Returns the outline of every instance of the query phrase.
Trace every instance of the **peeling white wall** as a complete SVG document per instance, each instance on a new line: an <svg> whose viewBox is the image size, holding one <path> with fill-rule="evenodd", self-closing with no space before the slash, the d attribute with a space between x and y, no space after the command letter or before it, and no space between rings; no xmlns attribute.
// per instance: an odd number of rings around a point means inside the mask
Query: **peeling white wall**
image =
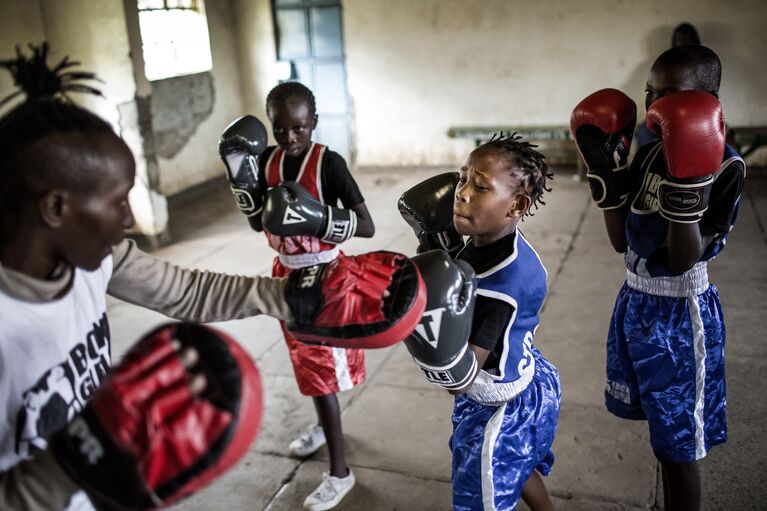
<svg viewBox="0 0 767 511"><path fill-rule="evenodd" d="M350 0L343 2L349 88L353 103L358 165L421 165L452 164L462 161L473 144L445 136L450 126L567 124L572 107L586 94L603 87L621 88L638 102L642 114L645 78L653 59L670 46L672 27L684 20L697 26L703 43L718 52L723 63L721 98L729 125L767 124L765 56L767 52L767 3L762 0L680 0L672 2L657 0L583 0L579 1L471 0Z"/></svg>
<svg viewBox="0 0 767 511"><path fill-rule="evenodd" d="M197 126L195 131L184 148L172 159L158 157L160 188L164 195L171 195L190 187L215 178L223 178L224 172L217 150L218 139L227 125L244 110L241 77L237 62L238 46L235 33L236 19L230 0L210 0L205 3L210 38L213 67L212 72L213 77L215 101L211 115Z"/></svg>
<svg viewBox="0 0 767 511"><path fill-rule="evenodd" d="M255 116L267 123L265 108L265 100L268 93L279 81L279 72L276 62L276 52L272 16L271 2L267 0L235 0L235 16L237 20L239 60L242 78L245 112Z"/></svg>

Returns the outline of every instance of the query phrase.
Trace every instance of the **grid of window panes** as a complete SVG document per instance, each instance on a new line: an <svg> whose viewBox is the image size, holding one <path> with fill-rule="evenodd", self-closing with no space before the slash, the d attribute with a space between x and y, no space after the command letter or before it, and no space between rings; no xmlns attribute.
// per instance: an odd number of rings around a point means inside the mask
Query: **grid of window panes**
<svg viewBox="0 0 767 511"><path fill-rule="evenodd" d="M291 78L300 81L312 89L317 101L317 109L320 119L315 138L348 159L350 151L350 119L346 86L345 59L340 0L273 0L278 59L291 63Z"/></svg>
<svg viewBox="0 0 767 511"><path fill-rule="evenodd" d="M197 1L195 0L138 0L138 11L159 10L182 9L194 10L198 10Z"/></svg>
<svg viewBox="0 0 767 511"><path fill-rule="evenodd" d="M212 69L212 61L207 22L203 2L199 0L137 0L146 76L149 81L203 72Z"/></svg>

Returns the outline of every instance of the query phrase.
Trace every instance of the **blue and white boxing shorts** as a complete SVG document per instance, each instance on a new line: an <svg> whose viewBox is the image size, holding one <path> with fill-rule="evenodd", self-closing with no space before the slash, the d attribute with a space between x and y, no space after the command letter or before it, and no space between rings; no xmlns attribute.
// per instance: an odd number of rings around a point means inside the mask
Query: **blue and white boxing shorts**
<svg viewBox="0 0 767 511"><path fill-rule="evenodd" d="M550 450L554 440L559 414L561 392L558 371L533 347L536 364L535 375L529 385L518 395L499 406L481 404L465 395L456 395L453 416L453 432L450 442L452 463L453 509L457 511L470 511L513 510L520 499L523 486L536 468L542 475L548 475L554 462L554 453Z"/></svg>
<svg viewBox="0 0 767 511"><path fill-rule="evenodd" d="M676 462L689 462L703 458L712 446L725 442L727 437L725 368L724 363L725 328L718 292L714 286L708 284L705 263L700 263L681 277L643 277L630 273L616 300L607 340L607 385L605 393L607 410L620 417L648 421L652 448L660 458Z"/></svg>

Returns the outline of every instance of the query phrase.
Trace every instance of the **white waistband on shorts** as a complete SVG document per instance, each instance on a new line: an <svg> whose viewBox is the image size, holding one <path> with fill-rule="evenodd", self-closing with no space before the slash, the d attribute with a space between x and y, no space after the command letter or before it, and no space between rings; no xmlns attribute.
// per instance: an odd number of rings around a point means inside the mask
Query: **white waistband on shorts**
<svg viewBox="0 0 767 511"><path fill-rule="evenodd" d="M466 393L466 395L475 401L482 404L492 406L498 406L512 399L524 391L528 386L532 380L535 373L535 359L533 358L532 363L525 368L521 377L514 381L501 383L495 382L489 374L484 371L480 371L478 375Z"/></svg>
<svg viewBox="0 0 767 511"><path fill-rule="evenodd" d="M647 277L638 275L627 270L626 284L632 289L652 295L670 297L682 297L695 296L699 295L707 290L709 286L707 271L707 262L703 261L698 263L682 275L676 276Z"/></svg>
<svg viewBox="0 0 767 511"><path fill-rule="evenodd" d="M335 259L339 256L340 252L339 247L335 247L329 250L319 252L288 255L284 254L279 254L279 261L286 267L292 269L301 268L318 264L327 263Z"/></svg>

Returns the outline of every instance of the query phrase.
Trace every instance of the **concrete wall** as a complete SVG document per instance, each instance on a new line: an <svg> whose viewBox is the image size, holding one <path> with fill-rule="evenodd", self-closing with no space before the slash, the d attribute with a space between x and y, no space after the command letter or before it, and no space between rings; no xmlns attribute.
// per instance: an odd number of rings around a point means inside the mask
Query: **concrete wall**
<svg viewBox="0 0 767 511"><path fill-rule="evenodd" d="M265 103L266 95L279 81L279 71L275 60L276 52L272 19L271 4L269 0L235 0L235 15L237 20L238 36L239 64L241 69L243 100L245 112L252 114L266 122Z"/></svg>
<svg viewBox="0 0 767 511"><path fill-rule="evenodd" d="M763 28L767 7L763 0L681 0L671 3L658 0L584 0L579 2L504 0L348 0L343 2L349 92L352 100L354 142L358 165L438 165L460 163L474 144L446 137L448 127L460 125L519 125L566 124L573 105L587 93L605 86L622 88L641 105L646 74L654 57L669 46L671 28L680 21L690 21L699 28L703 42L718 51L725 65L721 98L730 125L767 124L767 102L760 100L767 87L767 74L762 65L767 47L767 32ZM209 0L206 5L214 70L204 77L181 79L177 98L195 102L189 109L159 93L153 98L153 84L143 78L139 47L134 0L0 0L0 58L11 57L15 43L51 41L54 59L69 53L104 79L105 101L87 97L82 102L113 122L131 117L165 126L180 126L179 134L166 133L172 150L159 150L147 133L136 134L134 153L147 163L139 175L150 196L143 198L151 210L165 207L156 192L168 196L223 174L216 147L219 134L231 120L247 112L265 119L264 96L278 81L270 0ZM0 74L0 96L13 90L7 74ZM153 219L154 230L163 229L164 219Z"/></svg>
<svg viewBox="0 0 767 511"><path fill-rule="evenodd" d="M98 2L87 0L49 0L29 1L5 0L0 3L0 58L14 57L14 46L18 44L29 54L28 43L39 44L46 40L50 45L49 64L53 65L67 54L74 61L80 61L82 69L95 72L104 83L93 84L102 91L103 97L86 94L70 94L71 99L109 121L132 149L137 161L137 173L136 186L132 189L130 198L134 211L137 231L155 236L165 229L167 218L164 199L149 188L143 150L143 139L138 126L138 115L135 102L136 86L130 44L122 0L102 0ZM0 98L15 90L9 74L0 74Z"/></svg>
<svg viewBox="0 0 767 511"><path fill-rule="evenodd" d="M205 5L211 42L213 68L210 74L212 85L210 91L202 90L210 87L210 81L205 79L181 80L182 86L177 91L176 100L170 104L152 100L153 117L160 112L166 116L178 115L179 119L165 119L164 125L171 125L177 121L192 122L193 126L186 126L183 144L176 146L171 158L158 155L159 171L159 190L166 195L171 195L190 187L214 178L223 178L223 168L217 152L217 143L221 133L232 120L242 114L244 109L241 79L238 64L238 46L236 32L236 19L231 0L209 0ZM207 116L203 118L188 115L188 109L198 112L206 110L198 103L212 101L212 108ZM183 105L184 101L195 102L187 107Z"/></svg>
<svg viewBox="0 0 767 511"><path fill-rule="evenodd" d="M606 86L621 88L643 106L645 76L654 58L669 46L672 29L678 22L689 21L699 29L702 42L720 53L724 71L721 95L727 121L733 125L767 124L767 102L762 100L767 84L764 56L767 51L767 4L762 0L682 0L671 2L660 0L583 0L579 2L507 0L352 0L343 2L349 88L354 107L358 165L429 165L461 162L473 144L446 138L450 125L508 125L567 124L572 107L586 94Z"/></svg>

